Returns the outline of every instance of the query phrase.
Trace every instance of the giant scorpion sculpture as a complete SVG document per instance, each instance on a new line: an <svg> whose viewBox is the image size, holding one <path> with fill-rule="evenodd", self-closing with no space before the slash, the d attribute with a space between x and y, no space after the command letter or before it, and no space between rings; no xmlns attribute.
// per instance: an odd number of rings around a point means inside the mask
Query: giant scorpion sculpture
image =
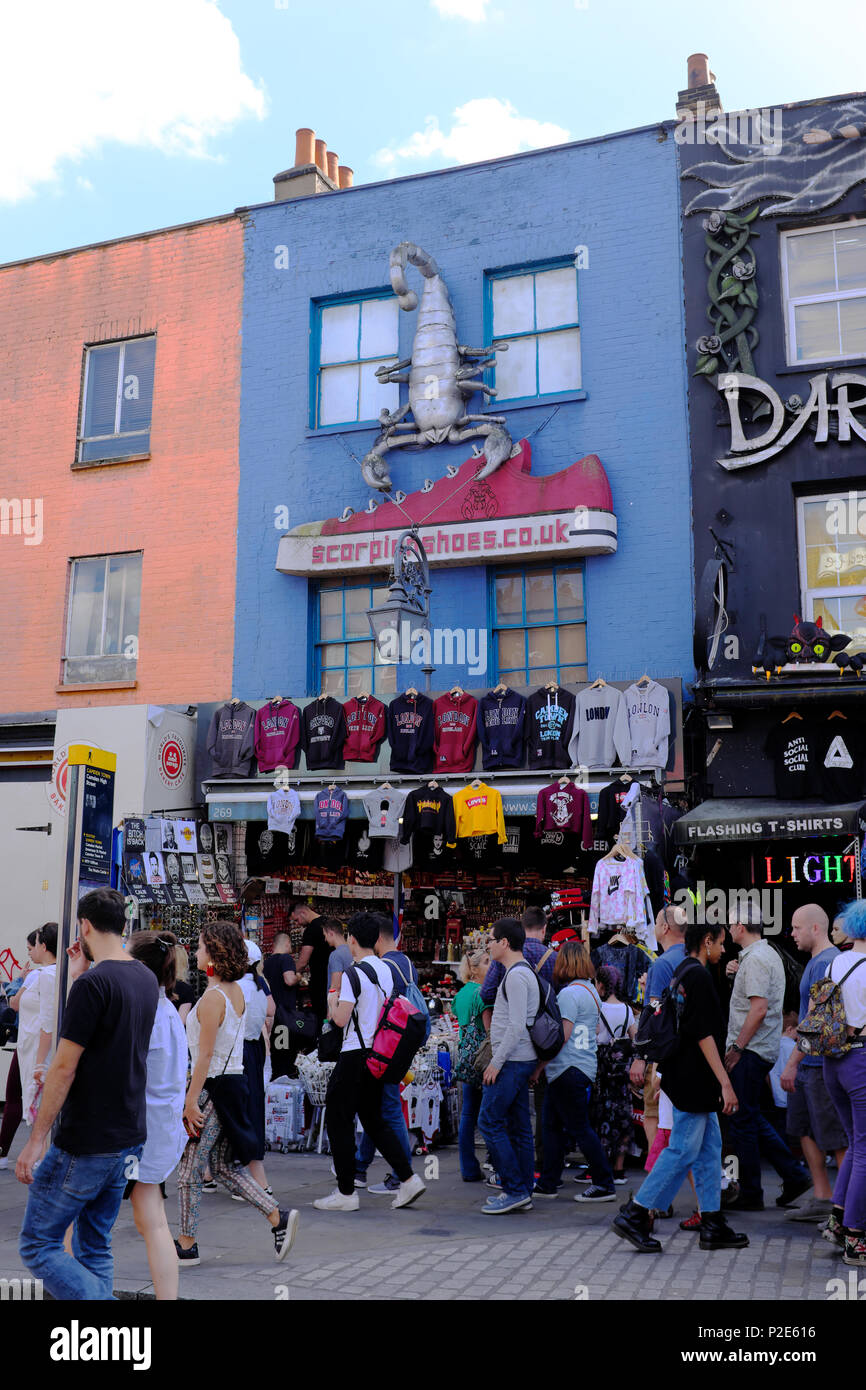
<svg viewBox="0 0 866 1390"><path fill-rule="evenodd" d="M379 413L381 431L360 465L365 482L380 491L389 491L392 485L384 455L391 450L408 446L423 447L443 443L457 443L474 438L485 438L483 454L486 461L477 476L480 480L495 471L514 451L513 441L505 428L505 417L466 413L467 398L479 391L492 398L497 392L479 378L485 367L496 359L492 346L476 349L457 343L456 322L449 292L432 257L416 245L405 240L392 250L390 257L390 279L401 309L411 312L419 303L406 281L407 262L418 268L425 279L411 357L377 369L376 376L383 383L409 382L408 403L393 413L385 410Z"/></svg>

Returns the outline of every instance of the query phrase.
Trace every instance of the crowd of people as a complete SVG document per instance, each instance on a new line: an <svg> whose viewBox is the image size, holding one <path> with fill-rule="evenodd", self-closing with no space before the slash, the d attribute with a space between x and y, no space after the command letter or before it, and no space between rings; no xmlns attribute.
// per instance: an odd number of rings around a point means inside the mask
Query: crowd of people
<svg viewBox="0 0 866 1390"><path fill-rule="evenodd" d="M799 907L791 922L794 943L809 959L800 979L798 1014L785 1014L786 970L778 948L764 936L759 911L746 901L725 926L688 923L682 908L665 907L655 923L660 951L646 973L642 1014L625 1001L621 973L572 929L546 943L547 918L537 906L494 923L486 943L463 958L453 1011L460 1031L459 1173L463 1182L485 1184L484 1215L508 1215L564 1195L566 1175L579 1184L573 1200L584 1206L614 1202L639 1149L635 1108L642 1109L646 1175L613 1219L611 1230L641 1253L661 1252L654 1223L672 1216L674 1200L688 1181L695 1211L680 1222L705 1251L743 1248L749 1239L727 1224L730 1213L763 1209L762 1159L782 1180L774 1203L792 1220L814 1222L850 1265L866 1265L866 969L866 902L852 903L832 924L818 905ZM411 1206L424 1195L397 1081L369 1063L387 1002L401 996L409 1014L426 1008L414 964L398 947L392 917L361 911L345 923L298 904L293 922L304 931L296 960L288 936L275 939L269 958L230 921L209 922L200 932L194 961L207 983L199 998L186 979L187 957L170 931L137 931L126 941L124 899L102 887L81 898L77 940L68 948L70 988L55 1046L53 1017L58 924L47 923L27 940L31 967L12 1001L19 1024L0 1133L0 1167L23 1118L31 1127L15 1173L30 1189L19 1243L22 1260L56 1299L108 1299L113 1291L112 1229L125 1196L145 1245L157 1299L177 1299L180 1268L198 1266L203 1194L221 1187L269 1223L276 1260L286 1259L296 1239L300 1213L278 1200L265 1172L265 1078L293 1075L300 1051L314 1048L333 1062L324 1115L336 1188L312 1202L318 1212L347 1213L360 1209L359 1189L390 1197L394 1210ZM816 1056L802 1031L826 982L838 988L846 1045L835 1055ZM662 1056L647 1039L667 1008L674 1038ZM174 1172L178 1197L178 1234L171 1236L164 1185ZM368 1185L368 1170L378 1150L390 1169L382 1182ZM308 979L311 1009L299 1008L299 987ZM838 1165L834 1187L829 1184L828 1157Z"/></svg>

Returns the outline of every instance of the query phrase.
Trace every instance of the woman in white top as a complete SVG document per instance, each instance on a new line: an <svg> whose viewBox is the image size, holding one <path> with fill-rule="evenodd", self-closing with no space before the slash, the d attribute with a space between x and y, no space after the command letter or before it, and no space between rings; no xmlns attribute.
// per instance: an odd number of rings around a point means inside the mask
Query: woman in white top
<svg viewBox="0 0 866 1390"><path fill-rule="evenodd" d="M200 1263L196 1237L199 1205L205 1171L209 1165L213 1179L260 1210L273 1228L276 1259L284 1259L295 1240L299 1213L279 1208L237 1159L248 1160L252 1153L235 1155L231 1141L253 1139L246 1114L246 1088L243 1078L244 994L237 981L244 975L249 964L244 940L236 924L220 920L207 924L200 933L196 958L198 968L208 975L208 987L186 1019L192 1071L182 1118L189 1138L180 1163L177 1180L180 1203L180 1235L175 1245L181 1265L194 1266ZM223 1128L226 1121L235 1126L233 1137ZM215 1103L214 1094L220 1097L220 1112Z"/></svg>
<svg viewBox="0 0 866 1390"><path fill-rule="evenodd" d="M275 1013L274 999L261 973L262 953L257 944L247 938L245 942L249 964L247 972L238 982L243 992L246 1003L243 1056L243 1066L249 1094L249 1118L258 1142L256 1157L249 1162L249 1172L270 1197L273 1193L267 1182L263 1160L265 1151L265 1088L264 1073L269 1037ZM234 1195L233 1200L243 1200L239 1195Z"/></svg>
<svg viewBox="0 0 866 1390"><path fill-rule="evenodd" d="M840 985L851 1047L842 1057L824 1057L823 1078L847 1134L849 1146L838 1173L832 1197L833 1206L824 1235L844 1248L843 1259L847 1266L866 1267L866 1103L866 901L860 900L849 904L834 923L833 940L839 944L839 934L853 943L850 951L842 951L830 964L829 977Z"/></svg>
<svg viewBox="0 0 866 1390"><path fill-rule="evenodd" d="M58 927L57 923L47 923L37 930L36 942L30 954L33 961L39 968L36 980L22 993L18 1010L19 1024L17 1048L22 1094L23 1115L26 1122L31 1123L30 1112L39 1091L47 1069L54 1042L56 954Z"/></svg>
<svg viewBox="0 0 866 1390"><path fill-rule="evenodd" d="M161 1185L176 1168L187 1141L182 1119L187 1077L187 1046L185 1030L177 1011L166 995L174 987L176 938L170 931L133 933L127 949L129 956L142 962L154 973L161 989L147 1056L146 1109L147 1138L133 1178L129 1182L126 1195L130 1195L136 1228L145 1241L150 1272L157 1300L176 1300L178 1292L178 1259L167 1221Z"/></svg>
<svg viewBox="0 0 866 1390"><path fill-rule="evenodd" d="M20 1075L17 1048L12 1054L7 1078L2 1120L0 1127L0 1170L8 1168L8 1155L23 1116ZM38 972L32 953L36 945L38 932L34 931L27 935L27 949L28 961L22 973L23 983L7 1003L13 1012L18 1013L24 992L35 984Z"/></svg>

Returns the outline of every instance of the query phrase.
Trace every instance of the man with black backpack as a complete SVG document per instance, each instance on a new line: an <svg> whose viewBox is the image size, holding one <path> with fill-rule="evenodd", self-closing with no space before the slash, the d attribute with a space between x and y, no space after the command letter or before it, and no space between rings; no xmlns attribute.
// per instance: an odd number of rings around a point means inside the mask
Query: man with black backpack
<svg viewBox="0 0 866 1390"><path fill-rule="evenodd" d="M483 1074L483 1093L477 1126L486 1141L502 1191L490 1197L482 1209L485 1214L502 1214L531 1207L534 1182L534 1148L529 1103L529 1080L540 1060L529 1031L537 1019L543 1002L540 979L524 958L525 931L518 919L506 918L494 922L489 949L491 961L502 966L504 974L496 995L490 1031L492 1059Z"/></svg>
<svg viewBox="0 0 866 1390"><path fill-rule="evenodd" d="M352 970L343 973L340 990L328 994L328 1016L334 1024L344 1030L342 1047L327 1089L325 1120L338 1185L335 1191L312 1204L323 1211L355 1211L360 1206L355 1186L355 1119L356 1113L374 1145L391 1165L400 1183L391 1206L398 1209L411 1204L426 1191L423 1182L414 1172L398 1136L382 1116L383 1080L375 1076L368 1065L383 1009L395 993L392 971L376 954L381 922L375 914L358 913L348 922L348 944L355 964Z"/></svg>
<svg viewBox="0 0 866 1390"><path fill-rule="evenodd" d="M738 1102L721 1057L724 1035L721 1008L707 965L718 963L724 950L725 927L694 922L686 928L684 943L686 954L664 991L656 1016L656 1027L646 1027L645 1048L649 1060L661 1061L664 1088L673 1105L673 1124L669 1142L635 1196L626 1203L612 1223L613 1231L641 1253L661 1253L661 1243L652 1236L653 1210L665 1211L673 1202L688 1173L692 1170L701 1213L700 1248L707 1251L747 1247L748 1237L730 1230L721 1211L721 1168L722 1144L718 1113L735 1114Z"/></svg>

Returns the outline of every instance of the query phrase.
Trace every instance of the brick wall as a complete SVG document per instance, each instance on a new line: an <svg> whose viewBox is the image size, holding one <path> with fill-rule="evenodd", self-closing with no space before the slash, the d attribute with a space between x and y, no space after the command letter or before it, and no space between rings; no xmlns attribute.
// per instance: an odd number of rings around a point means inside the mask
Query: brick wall
<svg viewBox="0 0 866 1390"><path fill-rule="evenodd" d="M231 684L234 615L242 252L241 225L235 216L0 268L0 495L44 499L42 545L25 546L22 537L0 536L0 712L85 705L191 702L225 697ZM127 550L144 552L137 688L59 694L69 558ZM152 332L157 334L150 459L73 471L84 344Z"/></svg>

